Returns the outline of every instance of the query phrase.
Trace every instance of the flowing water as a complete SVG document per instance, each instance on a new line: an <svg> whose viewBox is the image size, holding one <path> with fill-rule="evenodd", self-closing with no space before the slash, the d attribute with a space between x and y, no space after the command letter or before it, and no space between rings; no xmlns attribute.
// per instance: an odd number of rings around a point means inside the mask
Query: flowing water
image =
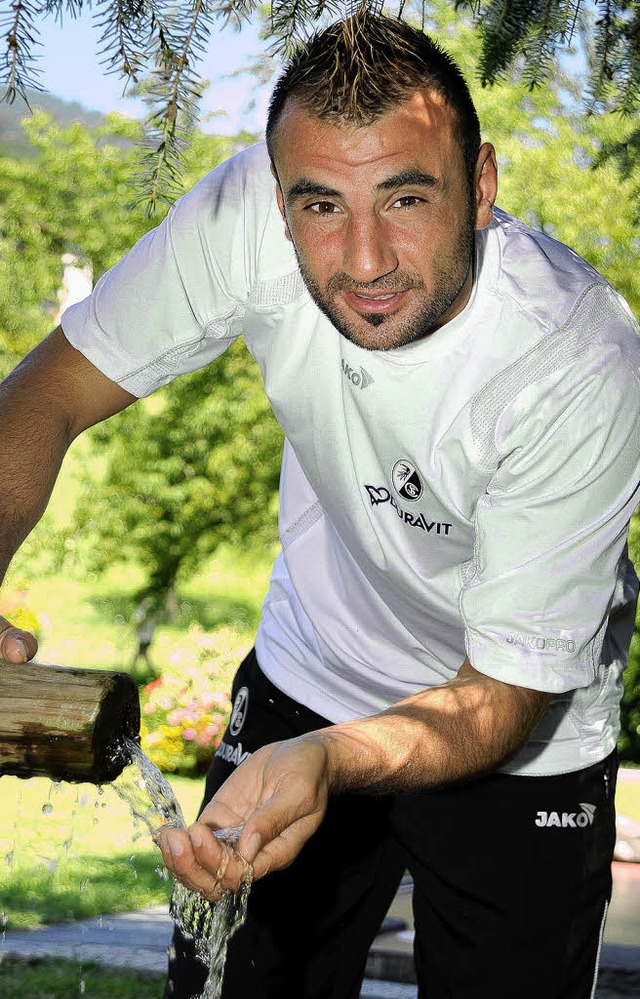
<svg viewBox="0 0 640 999"><path fill-rule="evenodd" d="M176 881L171 902L171 914L183 933L193 939L198 959L210 970L200 999L219 999L228 942L231 936L244 923L251 884L252 868L247 864L247 874L238 892L228 891L217 903L210 903ZM167 780L135 742L125 738L125 747L132 761L112 783L114 790L129 807L136 818L142 821L153 835L161 826L168 825L184 828L185 822L179 805ZM214 834L219 839L234 848L240 835L241 827L218 830Z"/></svg>

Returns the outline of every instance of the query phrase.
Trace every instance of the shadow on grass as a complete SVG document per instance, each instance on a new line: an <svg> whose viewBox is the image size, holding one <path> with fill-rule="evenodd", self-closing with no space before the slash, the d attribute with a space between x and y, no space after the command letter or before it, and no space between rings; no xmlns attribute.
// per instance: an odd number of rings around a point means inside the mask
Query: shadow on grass
<svg viewBox="0 0 640 999"><path fill-rule="evenodd" d="M109 857L98 857L94 855L81 855L59 861L56 865L48 864L17 865L8 872L0 891L0 904L6 913L7 921L6 929L29 929L43 924L86 919L97 915L134 910L144 907L168 902L171 882L164 879L164 871L157 851L142 851L136 854L116 854Z"/></svg>

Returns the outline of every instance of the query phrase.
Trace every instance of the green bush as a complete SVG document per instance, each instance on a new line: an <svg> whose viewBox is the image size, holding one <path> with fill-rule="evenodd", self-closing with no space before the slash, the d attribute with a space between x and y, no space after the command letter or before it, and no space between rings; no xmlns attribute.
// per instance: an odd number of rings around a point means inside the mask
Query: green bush
<svg viewBox="0 0 640 999"><path fill-rule="evenodd" d="M624 675L624 692L621 704L621 732L618 743L620 758L625 761L640 764L640 632L637 625L632 639L629 656L629 662Z"/></svg>

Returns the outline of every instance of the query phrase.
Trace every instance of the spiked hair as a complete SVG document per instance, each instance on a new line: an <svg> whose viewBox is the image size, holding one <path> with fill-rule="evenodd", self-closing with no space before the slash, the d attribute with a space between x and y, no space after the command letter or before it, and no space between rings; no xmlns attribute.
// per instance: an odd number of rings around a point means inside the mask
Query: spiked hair
<svg viewBox="0 0 640 999"><path fill-rule="evenodd" d="M298 47L277 81L271 97L267 120L266 139L272 163L274 159L274 134L287 101L294 98L310 115L335 124L369 125L407 99L418 89L430 89L442 97L455 113L458 133L463 153L467 181L472 191L475 168L480 147L480 127L475 107L463 75L454 60L428 35L404 22L373 13L363 4L356 13L316 33Z"/></svg>

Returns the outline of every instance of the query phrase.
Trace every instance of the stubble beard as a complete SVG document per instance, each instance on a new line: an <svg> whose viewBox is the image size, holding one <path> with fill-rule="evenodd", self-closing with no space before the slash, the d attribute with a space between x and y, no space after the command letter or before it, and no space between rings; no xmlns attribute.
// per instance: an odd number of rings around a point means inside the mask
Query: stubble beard
<svg viewBox="0 0 640 999"><path fill-rule="evenodd" d="M474 227L472 218L467 217L456 242L435 268L433 278L433 287L429 293L420 275L397 271L366 284L359 284L342 272L332 275L324 289L320 287L303 258L296 252L299 268L306 287L318 308L331 322L341 335L353 343L367 350L389 350L405 346L431 334L443 324L442 320L462 291L474 259ZM358 313L359 322L335 306L336 296L341 291L384 294L407 290L416 291L418 299L416 306L409 315L397 319L393 313ZM380 335L366 334L366 326L380 329Z"/></svg>

